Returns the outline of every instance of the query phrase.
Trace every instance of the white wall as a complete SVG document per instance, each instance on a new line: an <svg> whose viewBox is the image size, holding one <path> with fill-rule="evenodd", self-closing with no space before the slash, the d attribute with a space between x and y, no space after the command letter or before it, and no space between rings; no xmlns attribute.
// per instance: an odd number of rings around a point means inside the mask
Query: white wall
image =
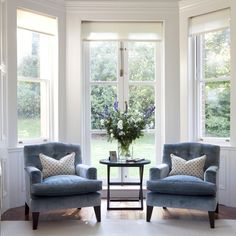
<svg viewBox="0 0 236 236"><path fill-rule="evenodd" d="M131 1L119 2L121 1L87 1L67 1L66 5L67 13L67 140L81 143L83 148L85 132L83 125L85 108L83 104L84 92L84 87L81 68L81 49L82 47L80 34L81 28L81 21L87 20L90 21L164 21L164 64L163 75L164 81L162 101L162 108L157 105L157 111L161 114L163 118L160 129L157 134L158 138L158 151L157 156L161 157L161 149L163 142L171 143L179 141L180 132L179 121L180 123L179 84L179 31L178 20L179 18L177 2L167 2L141 1L134 3Z"/></svg>

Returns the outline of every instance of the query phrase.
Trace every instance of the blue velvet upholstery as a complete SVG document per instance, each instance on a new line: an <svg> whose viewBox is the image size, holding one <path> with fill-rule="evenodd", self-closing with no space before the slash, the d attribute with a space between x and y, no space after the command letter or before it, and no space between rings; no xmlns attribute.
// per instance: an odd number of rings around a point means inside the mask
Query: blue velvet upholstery
<svg viewBox="0 0 236 236"><path fill-rule="evenodd" d="M26 185L26 215L28 212L27 208L31 209L33 218L33 229L37 229L38 219L39 212L58 209L79 208L93 206L98 222L100 221L100 213L101 197L99 192L102 188L102 182L97 179L97 172L96 168L82 164L81 150L79 145L61 143L58 142L48 143L37 145L24 146L25 173ZM71 152L75 152L75 175L62 175L52 176L44 179L42 173L42 166L39 158L39 154L42 153L53 158L58 160Z"/></svg>
<svg viewBox="0 0 236 236"><path fill-rule="evenodd" d="M163 151L163 164L150 168L150 177L147 183L147 188L149 191L147 194L147 221L150 221L153 206L166 207L181 208L196 209L206 211L209 213L210 224L213 229L214 225L214 212L216 211L218 202L218 173L219 165L220 147L215 145L206 144L191 142L172 144L165 144ZM186 160L190 160L206 154L206 160L204 168L204 180L191 176L178 175L174 176L167 176L171 170L171 161L170 154L173 154Z"/></svg>
<svg viewBox="0 0 236 236"><path fill-rule="evenodd" d="M182 195L201 196L199 195L208 196L215 196L216 192L216 185L212 183L204 181L199 178L193 176L179 175L174 175L176 176L171 176L158 180L152 181L154 180L147 181L147 189L153 192L157 193L172 194Z"/></svg>
<svg viewBox="0 0 236 236"><path fill-rule="evenodd" d="M33 184L31 188L31 194L32 194L36 196L64 196L80 194L85 194L94 192L98 191L102 189L102 185L101 181L86 179L82 177L74 175L61 175L57 176L52 176L44 179L41 183Z"/></svg>

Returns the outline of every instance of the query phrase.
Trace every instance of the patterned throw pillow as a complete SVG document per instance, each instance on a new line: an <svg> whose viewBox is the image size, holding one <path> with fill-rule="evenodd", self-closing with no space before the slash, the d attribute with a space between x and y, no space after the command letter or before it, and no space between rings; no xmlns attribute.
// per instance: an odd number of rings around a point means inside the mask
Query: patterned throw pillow
<svg viewBox="0 0 236 236"><path fill-rule="evenodd" d="M67 155L63 157L59 160L52 158L41 153L39 155L40 160L43 168L42 173L43 171L43 177L46 178L50 176L61 175L71 175L75 174L75 164L74 166L75 158L75 154L73 151L72 153Z"/></svg>
<svg viewBox="0 0 236 236"><path fill-rule="evenodd" d="M195 158L191 160L187 161L182 158L177 156L173 154L170 154L171 159L172 163L172 169L169 175L188 175L197 177L203 179L204 174L204 170L203 169L205 164L206 156L207 155L200 156L202 157Z"/></svg>

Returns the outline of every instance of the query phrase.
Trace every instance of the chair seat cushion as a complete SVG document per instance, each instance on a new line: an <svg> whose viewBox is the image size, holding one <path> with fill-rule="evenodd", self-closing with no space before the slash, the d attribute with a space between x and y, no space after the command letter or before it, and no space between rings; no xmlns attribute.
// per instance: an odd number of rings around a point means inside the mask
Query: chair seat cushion
<svg viewBox="0 0 236 236"><path fill-rule="evenodd" d="M177 175L175 176L169 176L165 178L159 180L151 181L147 181L147 189L153 192L167 194L187 195L196 196L200 195L209 196L214 196L216 193L216 185L212 183L204 181L199 178L193 176L181 175Z"/></svg>
<svg viewBox="0 0 236 236"><path fill-rule="evenodd" d="M56 176L52 176L44 179L42 183L33 184L31 188L31 194L35 195L36 196L64 196L81 194L85 194L94 192L98 191L102 189L102 182L97 180L92 180L84 178L74 175L60 175Z"/></svg>

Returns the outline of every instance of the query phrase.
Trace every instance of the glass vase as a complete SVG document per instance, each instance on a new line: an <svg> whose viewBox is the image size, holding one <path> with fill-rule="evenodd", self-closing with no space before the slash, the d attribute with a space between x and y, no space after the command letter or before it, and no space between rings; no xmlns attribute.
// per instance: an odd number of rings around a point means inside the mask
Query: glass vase
<svg viewBox="0 0 236 236"><path fill-rule="evenodd" d="M128 158L132 158L133 155L132 144L129 143L125 144L118 143L118 149L119 159L121 160L125 160L125 162Z"/></svg>

